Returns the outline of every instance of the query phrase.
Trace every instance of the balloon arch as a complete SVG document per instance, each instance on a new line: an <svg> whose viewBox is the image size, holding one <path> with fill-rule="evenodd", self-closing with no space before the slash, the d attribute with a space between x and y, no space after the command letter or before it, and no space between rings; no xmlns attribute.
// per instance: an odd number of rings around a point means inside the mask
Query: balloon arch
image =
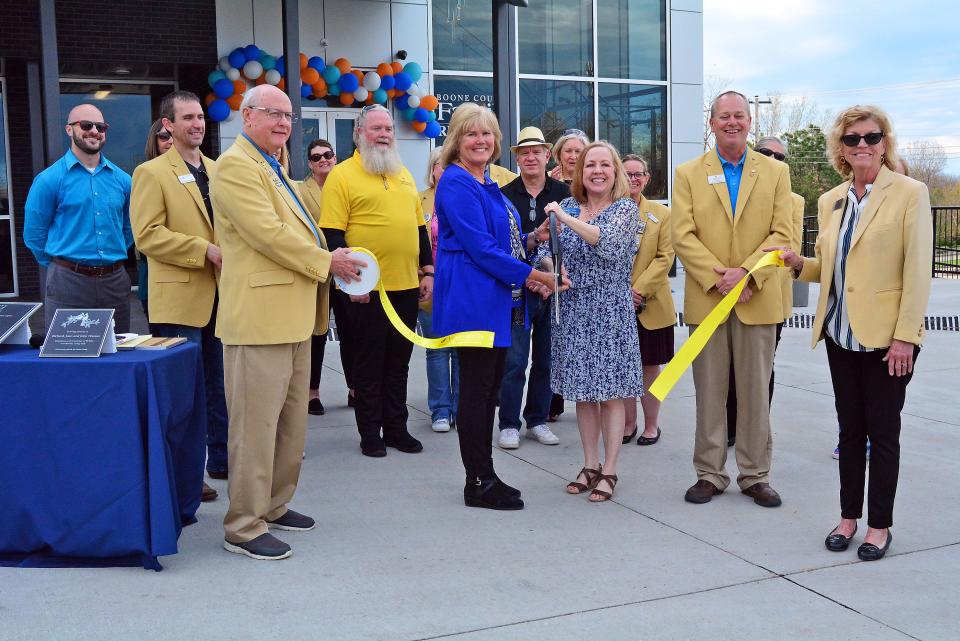
<svg viewBox="0 0 960 641"><path fill-rule="evenodd" d="M308 57L300 52L299 61L301 81L300 96L307 100L321 100L347 107L376 104L385 105L391 100L416 132L427 138L436 138L442 129L436 120L437 98L426 93L418 84L423 72L422 67L416 62L386 62L379 64L375 70L364 71L352 68L350 61L342 57L329 64L320 56ZM271 84L285 91L286 60L284 56L275 57L251 44L237 49L219 60L218 68L209 74L208 83L212 90L206 97L207 113L211 120L218 122L228 119L240 106L245 91L252 85Z"/></svg>

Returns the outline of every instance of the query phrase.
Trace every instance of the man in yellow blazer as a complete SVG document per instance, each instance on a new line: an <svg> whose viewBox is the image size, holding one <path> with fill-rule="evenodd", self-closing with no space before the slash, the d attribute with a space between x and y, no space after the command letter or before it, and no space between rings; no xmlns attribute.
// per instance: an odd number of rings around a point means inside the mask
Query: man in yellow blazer
<svg viewBox="0 0 960 641"><path fill-rule="evenodd" d="M215 164L212 184L215 224L223 255L217 335L223 340L226 396L231 420L228 454L230 504L224 520L225 550L265 561L289 557L292 548L269 533L267 528L298 531L312 530L315 520L287 508L297 486L305 438L311 334L326 331L328 308L326 298L331 274L351 282L364 262L348 257L348 248L327 252L325 239L303 205L295 185L275 157L288 141L294 116L288 96L274 86L264 84L246 91L241 107L243 133Z"/></svg>
<svg viewBox="0 0 960 641"><path fill-rule="evenodd" d="M684 315L691 332L764 255L763 248L776 244L788 245L791 240L791 185L787 166L747 148L746 141L751 121L748 102L742 94L727 91L716 98L711 106L710 125L716 139L716 148L676 168L672 208L674 248L686 271ZM698 480L686 493L687 502L705 503L725 489L730 481L726 471L726 400L731 359L736 375L738 406L736 457L740 472L736 480L742 492L764 507L780 506L782 500L768 482L772 448L769 420L768 387L774 355L776 324L783 320L781 281L776 269L770 266L753 274L728 319L721 325L693 364L697 411L694 465Z"/></svg>
<svg viewBox="0 0 960 641"><path fill-rule="evenodd" d="M215 335L217 278L221 262L220 249L216 244L209 190L209 177L214 162L201 154L200 149L205 133L204 113L198 97L189 91L176 91L164 97L160 109L164 128L172 134L174 144L168 152L140 165L134 172L131 197L131 225L137 246L149 264L148 299L151 312L151 333L160 336L183 336L200 347L202 357L198 368L204 377L207 408L207 472L214 478L226 478L228 418L224 395L222 344ZM202 500L213 500L218 494L204 482Z"/></svg>

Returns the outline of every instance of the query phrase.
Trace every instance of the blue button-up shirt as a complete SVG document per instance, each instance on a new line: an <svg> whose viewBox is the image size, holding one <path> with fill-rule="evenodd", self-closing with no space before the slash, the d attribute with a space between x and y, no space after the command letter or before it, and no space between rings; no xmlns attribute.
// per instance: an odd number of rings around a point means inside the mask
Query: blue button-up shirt
<svg viewBox="0 0 960 641"><path fill-rule="evenodd" d="M37 176L30 188L26 202L23 234L25 243L42 266L48 266L52 258L57 257L81 264L95 266L111 265L126 259L128 249L133 243L129 213L131 177L102 154L98 165L91 173L69 149L64 156Z"/></svg>
<svg viewBox="0 0 960 641"><path fill-rule="evenodd" d="M718 155L724 174L732 210L732 214L736 213L737 200L742 173L745 161L746 151L744 153L736 164L727 161L718 151Z"/></svg>
<svg viewBox="0 0 960 641"><path fill-rule="evenodd" d="M270 166L276 173L295 203L297 204L300 210L300 215L308 224L316 239L318 245L323 246L321 241L319 232L314 223L312 218L308 213L302 204L298 195L293 189L285 177L281 165L277 159L263 150L245 133L241 134L258 150Z"/></svg>

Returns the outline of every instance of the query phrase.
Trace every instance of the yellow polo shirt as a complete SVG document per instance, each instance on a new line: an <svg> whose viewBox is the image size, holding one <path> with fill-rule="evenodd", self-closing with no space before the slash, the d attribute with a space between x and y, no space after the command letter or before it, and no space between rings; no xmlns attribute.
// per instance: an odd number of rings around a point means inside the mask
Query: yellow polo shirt
<svg viewBox="0 0 960 641"><path fill-rule="evenodd" d="M358 151L352 157L336 165L324 184L320 218L324 227L343 230L349 247L365 247L378 258L383 286L389 291L418 288L419 246L419 227L425 224L420 197L414 180L406 167L394 175L385 176L368 173L363 167Z"/></svg>

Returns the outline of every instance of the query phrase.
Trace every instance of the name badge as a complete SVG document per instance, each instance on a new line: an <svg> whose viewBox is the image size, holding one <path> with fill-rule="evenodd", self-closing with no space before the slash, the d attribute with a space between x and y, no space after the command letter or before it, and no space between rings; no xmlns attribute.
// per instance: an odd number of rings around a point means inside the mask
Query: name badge
<svg viewBox="0 0 960 641"><path fill-rule="evenodd" d="M660 221L651 213L647 213L648 219L655 223L659 224Z"/></svg>
<svg viewBox="0 0 960 641"><path fill-rule="evenodd" d="M712 185L716 184L725 183L725 174L720 174L718 175L708 175L708 184Z"/></svg>
<svg viewBox="0 0 960 641"><path fill-rule="evenodd" d="M178 179L181 184L187 184L185 183L195 182L195 178L194 178L193 174L189 173L187 174L178 176Z"/></svg>

